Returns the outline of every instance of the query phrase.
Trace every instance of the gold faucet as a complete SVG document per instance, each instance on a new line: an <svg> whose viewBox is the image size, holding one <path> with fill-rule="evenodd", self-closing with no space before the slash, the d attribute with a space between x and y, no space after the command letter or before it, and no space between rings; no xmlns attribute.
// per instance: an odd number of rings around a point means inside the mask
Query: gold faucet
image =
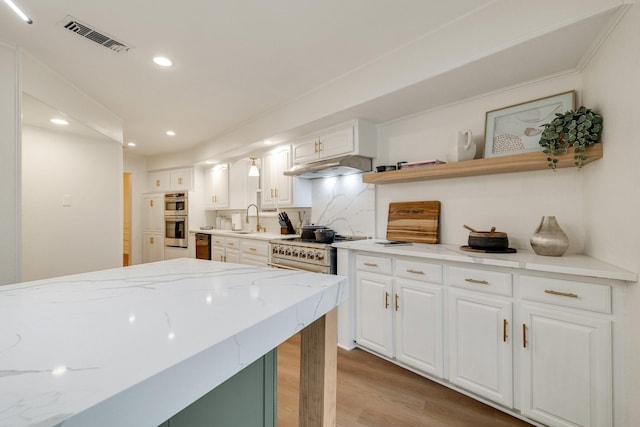
<svg viewBox="0 0 640 427"><path fill-rule="evenodd" d="M252 205L256 208L256 218L257 216L256 225L256 231L258 232L262 232L260 231L266 232L266 228L261 226L260 221L259 214L259 210L256 204L249 204L246 211L246 222L248 225L249 221L249 210Z"/></svg>

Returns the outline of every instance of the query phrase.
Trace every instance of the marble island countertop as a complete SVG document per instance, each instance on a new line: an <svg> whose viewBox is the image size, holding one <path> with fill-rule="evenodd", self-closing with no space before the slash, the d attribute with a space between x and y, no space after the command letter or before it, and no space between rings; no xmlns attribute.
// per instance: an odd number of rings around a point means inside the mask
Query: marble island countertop
<svg viewBox="0 0 640 427"><path fill-rule="evenodd" d="M461 249L459 245L429 244L392 245L388 246L382 245L387 240L374 239L335 243L332 246L339 248L372 252L383 254L402 255L422 258L469 263L526 270L557 273L634 282L638 280L638 274L584 255L574 254L566 255L559 257L539 256L531 250L519 249L517 253L509 253L503 254L468 252Z"/></svg>
<svg viewBox="0 0 640 427"><path fill-rule="evenodd" d="M179 259L4 286L0 289L0 426L154 426L158 425L344 301L349 293L345 277L253 267L184 258Z"/></svg>

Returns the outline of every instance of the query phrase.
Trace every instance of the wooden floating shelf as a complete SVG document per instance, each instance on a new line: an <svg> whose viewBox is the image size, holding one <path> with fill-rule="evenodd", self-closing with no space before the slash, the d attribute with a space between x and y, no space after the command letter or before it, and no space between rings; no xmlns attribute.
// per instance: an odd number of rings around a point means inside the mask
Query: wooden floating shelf
<svg viewBox="0 0 640 427"><path fill-rule="evenodd" d="M480 159L400 170L374 173L369 173L362 175L362 183L381 184L386 184L438 179L497 174L541 170L549 170L546 159L547 155L541 152L528 153ZM588 157L585 161L585 165L603 157L602 143L597 143L585 150ZM559 157L557 168L574 167L574 153L570 152Z"/></svg>

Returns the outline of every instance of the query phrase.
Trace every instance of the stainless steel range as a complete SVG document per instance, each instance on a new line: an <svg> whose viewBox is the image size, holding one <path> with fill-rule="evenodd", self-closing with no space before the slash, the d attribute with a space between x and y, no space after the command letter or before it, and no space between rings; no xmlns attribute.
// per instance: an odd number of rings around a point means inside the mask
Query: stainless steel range
<svg viewBox="0 0 640 427"><path fill-rule="evenodd" d="M285 269L309 271L327 274L336 274L337 268L336 256L337 250L330 244L316 242L312 240L305 240L298 238L292 239L270 240L271 262L268 264L272 267ZM364 239L364 237L356 237L335 235L335 241L354 240Z"/></svg>

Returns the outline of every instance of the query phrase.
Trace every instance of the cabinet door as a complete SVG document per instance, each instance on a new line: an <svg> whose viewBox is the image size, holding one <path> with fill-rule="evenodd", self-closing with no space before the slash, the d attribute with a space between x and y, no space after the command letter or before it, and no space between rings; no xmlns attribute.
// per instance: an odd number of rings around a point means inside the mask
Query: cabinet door
<svg viewBox="0 0 640 427"><path fill-rule="evenodd" d="M211 253L211 260L213 261L224 262L225 250L224 248L217 246L212 246Z"/></svg>
<svg viewBox="0 0 640 427"><path fill-rule="evenodd" d="M189 168L181 169L170 171L170 186L171 190L182 191L189 191L193 190L193 169Z"/></svg>
<svg viewBox="0 0 640 427"><path fill-rule="evenodd" d="M512 318L512 302L495 296L488 297L476 293L450 288L449 302L449 380L456 385L508 407L512 407L513 399L512 344L511 322Z"/></svg>
<svg viewBox="0 0 640 427"><path fill-rule="evenodd" d="M164 231L164 196L143 196L143 231Z"/></svg>
<svg viewBox="0 0 640 427"><path fill-rule="evenodd" d="M392 342L392 311L391 304L392 280L389 276L357 271L356 276L356 340L358 344L388 357L392 357L393 353Z"/></svg>
<svg viewBox="0 0 640 427"><path fill-rule="evenodd" d="M443 292L441 286L402 279L396 279L393 305L395 313L395 347L396 359L406 364L422 371L439 377L443 377L443 331L442 316Z"/></svg>
<svg viewBox="0 0 640 427"><path fill-rule="evenodd" d="M321 136L320 141L320 150L319 152L320 158L330 158L354 152L354 131L352 126L340 130L326 134Z"/></svg>
<svg viewBox="0 0 640 427"><path fill-rule="evenodd" d="M293 178L289 176L285 176L283 172L290 168L291 164L291 150L289 146L287 146L280 149L276 152L275 160L277 165L273 170L276 175L273 180L276 184L276 191L275 198L276 196L278 206L293 206L293 201L292 182Z"/></svg>
<svg viewBox="0 0 640 427"><path fill-rule="evenodd" d="M158 261L162 261L164 258L164 235L161 233L143 233L143 263L153 262Z"/></svg>
<svg viewBox="0 0 640 427"><path fill-rule="evenodd" d="M168 191L170 188L170 171L161 171L159 172L151 172L147 174L148 182L148 192L155 192Z"/></svg>
<svg viewBox="0 0 640 427"><path fill-rule="evenodd" d="M224 209L229 207L229 169L228 164L214 166L207 171L205 179L205 189L204 193L205 197L204 203L206 209Z"/></svg>
<svg viewBox="0 0 640 427"><path fill-rule="evenodd" d="M225 262L234 263L240 263L240 251L237 249L231 249L227 248L225 252Z"/></svg>
<svg viewBox="0 0 640 427"><path fill-rule="evenodd" d="M610 320L523 304L521 311L522 318L520 343L521 403L521 414L550 426L613 426L612 413L612 363L611 359L612 345L611 332L612 324Z"/></svg>
<svg viewBox="0 0 640 427"><path fill-rule="evenodd" d="M293 160L294 164L300 164L305 163L312 162L318 159L319 145L319 138L315 137L314 138L301 141L293 145Z"/></svg>
<svg viewBox="0 0 640 427"><path fill-rule="evenodd" d="M276 149L266 154L263 158L262 190L261 194L262 208L273 208L293 205L292 178L282 173L289 168L291 163L291 147L288 145Z"/></svg>

